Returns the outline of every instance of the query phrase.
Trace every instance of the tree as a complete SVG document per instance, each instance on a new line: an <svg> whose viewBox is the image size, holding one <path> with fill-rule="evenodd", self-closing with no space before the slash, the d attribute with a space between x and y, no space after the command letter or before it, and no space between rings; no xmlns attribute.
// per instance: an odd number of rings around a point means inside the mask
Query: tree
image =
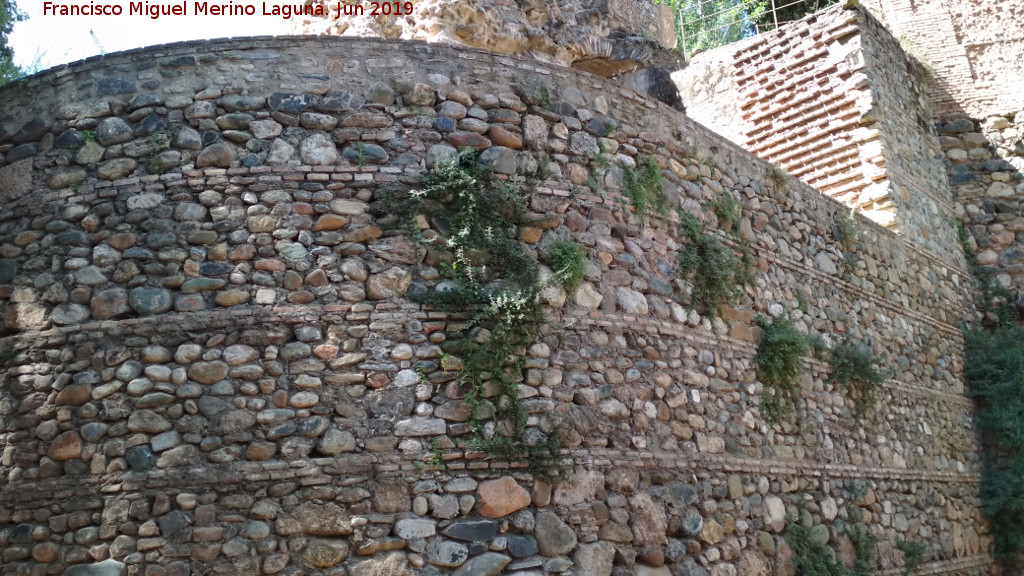
<svg viewBox="0 0 1024 576"><path fill-rule="evenodd" d="M0 85L5 84L23 75L20 69L13 63L13 51L8 44L8 37L12 30L15 22L24 20L26 16L19 11L13 0L0 0Z"/></svg>
<svg viewBox="0 0 1024 576"><path fill-rule="evenodd" d="M772 0L653 0L659 4L670 6L677 15L676 28L680 46L684 45L685 53L689 55L721 46L773 29L776 21L780 24L796 20L836 2L838 0L775 0L776 11L773 16ZM680 31L678 16L682 13L683 29Z"/></svg>
<svg viewBox="0 0 1024 576"><path fill-rule="evenodd" d="M797 2L793 0L776 0L776 16L778 24L780 25L800 19L807 15L823 9L828 6L837 2L837 0L805 0ZM761 31L766 31L774 28L775 19L773 17L770 8L756 19Z"/></svg>
<svg viewBox="0 0 1024 576"><path fill-rule="evenodd" d="M769 0L654 0L658 3L670 6L677 15L676 27L680 45L684 44L685 54L692 54L728 44L755 34L755 22L765 11ZM683 30L679 29L679 13L682 13Z"/></svg>

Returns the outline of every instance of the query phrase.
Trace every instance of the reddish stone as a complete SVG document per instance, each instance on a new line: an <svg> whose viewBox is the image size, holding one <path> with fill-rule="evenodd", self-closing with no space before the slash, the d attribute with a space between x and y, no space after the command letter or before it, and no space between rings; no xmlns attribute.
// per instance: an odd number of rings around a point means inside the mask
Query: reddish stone
<svg viewBox="0 0 1024 576"><path fill-rule="evenodd" d="M477 150L485 150L491 146L491 141L479 134L468 132L454 132L448 136L448 142L457 148L467 147L471 147Z"/></svg>
<svg viewBox="0 0 1024 576"><path fill-rule="evenodd" d="M136 235L129 233L119 233L111 236L108 240L108 244L113 248L120 251L126 250L136 244Z"/></svg>
<svg viewBox="0 0 1024 576"><path fill-rule="evenodd" d="M296 304L307 304L313 301L316 298L313 294L305 290L299 290L289 294L287 299L289 303Z"/></svg>
<svg viewBox="0 0 1024 576"><path fill-rule="evenodd" d="M346 242L364 242L368 240L378 238L382 236L382 231L379 227L373 226L368 226L347 232L342 239Z"/></svg>
<svg viewBox="0 0 1024 576"><path fill-rule="evenodd" d="M336 230L344 226L348 223L348 219L342 216L331 214L323 214L317 221L313 227L313 231L331 231Z"/></svg>
<svg viewBox="0 0 1024 576"><path fill-rule="evenodd" d="M371 388L376 389L382 388L388 384L390 380L387 375L383 374L375 374L366 379L366 385Z"/></svg>
<svg viewBox="0 0 1024 576"><path fill-rule="evenodd" d="M663 566L665 561L664 552L660 547L652 547L642 551L639 560L648 565L654 567L659 567Z"/></svg>
<svg viewBox="0 0 1024 576"><path fill-rule="evenodd" d="M56 437L51 444L47 452L47 456L52 459L58 461L62 461L80 458L82 446L81 439L76 431L69 431L61 434Z"/></svg>
<svg viewBox="0 0 1024 576"><path fill-rule="evenodd" d="M491 518L500 518L524 508L530 505L531 499L529 492L525 489L513 478L507 476L498 479L482 482L478 487L481 515Z"/></svg>
<svg viewBox="0 0 1024 576"><path fill-rule="evenodd" d="M570 232L584 232L587 228L587 222L585 218L577 212L574 211L567 214L566 219L566 225Z"/></svg>
<svg viewBox="0 0 1024 576"><path fill-rule="evenodd" d="M313 351L314 355L323 360L334 358L337 354L339 350L339 346L328 344L323 344L314 348Z"/></svg>
<svg viewBox="0 0 1024 576"><path fill-rule="evenodd" d="M254 265L257 270L260 270L276 272L284 272L286 268L284 262L278 260L266 259L256 260Z"/></svg>
<svg viewBox="0 0 1024 576"><path fill-rule="evenodd" d="M271 442L253 442L247 447L245 458L251 461L267 461L274 456L276 449L276 445Z"/></svg>
<svg viewBox="0 0 1024 576"><path fill-rule="evenodd" d="M499 146L503 146L512 149L522 149L523 145L521 137L509 130L503 127L495 125L491 127L488 134L493 144Z"/></svg>
<svg viewBox="0 0 1024 576"><path fill-rule="evenodd" d="M303 280L301 276L297 273L295 271L289 270L284 277L283 285L285 289L292 291L296 290L302 286Z"/></svg>
<svg viewBox="0 0 1024 576"><path fill-rule="evenodd" d="M326 273L321 269L316 269L306 276L305 281L306 285L316 288L326 286L328 283L328 279Z"/></svg>
<svg viewBox="0 0 1024 576"><path fill-rule="evenodd" d="M62 389L55 400L55 404L59 406L67 405L72 406L80 406L88 402L91 396L91 388L87 385L73 385Z"/></svg>
<svg viewBox="0 0 1024 576"><path fill-rule="evenodd" d="M292 209L295 214L306 216L310 216L314 214L313 208L310 204L303 202L299 202L292 204Z"/></svg>
<svg viewBox="0 0 1024 576"><path fill-rule="evenodd" d="M233 249L228 255L228 259L232 261L251 260L256 254L256 250L254 246L246 244L244 244Z"/></svg>
<svg viewBox="0 0 1024 576"><path fill-rule="evenodd" d="M175 302L175 310L181 312L193 312L200 311L205 309L205 300L200 294L183 294L176 297Z"/></svg>

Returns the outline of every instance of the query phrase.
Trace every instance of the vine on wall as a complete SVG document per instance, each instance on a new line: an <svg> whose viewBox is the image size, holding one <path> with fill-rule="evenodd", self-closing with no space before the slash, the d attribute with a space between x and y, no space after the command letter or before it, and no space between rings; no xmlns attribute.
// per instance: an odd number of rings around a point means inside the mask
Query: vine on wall
<svg viewBox="0 0 1024 576"><path fill-rule="evenodd" d="M527 461L534 475L546 478L559 475L563 462L559 453L560 441L557 426L549 420L539 436L526 436L527 412L519 397L519 385L525 362L524 348L533 343L546 318L537 295L543 287L537 262L526 251L519 237L518 223L533 189L526 181L500 180L478 162L475 152L462 150L452 162L443 162L422 177L414 189L404 191L391 201L394 208L402 212L408 227L421 244L440 261L443 280L433 290L409 295L410 299L443 312L469 316L469 327L456 352L461 362L458 380L470 411L468 448L485 452L492 457ZM577 265L554 271L557 282L576 281Z"/></svg>

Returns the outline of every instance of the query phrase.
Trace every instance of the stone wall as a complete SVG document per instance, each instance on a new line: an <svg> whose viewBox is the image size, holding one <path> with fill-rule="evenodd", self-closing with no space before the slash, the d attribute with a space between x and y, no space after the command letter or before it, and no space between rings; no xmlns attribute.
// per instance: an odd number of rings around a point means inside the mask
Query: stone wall
<svg viewBox="0 0 1024 576"><path fill-rule="evenodd" d="M1024 35L1018 27L1006 24L1024 19L1024 0L1000 0L996 2L944 2L940 0L863 0L863 4L884 23L903 44L933 72L935 81L930 84L929 96L934 104L937 117L946 120L962 117L982 119L990 115L1003 114L1020 108L1021 78L1015 72L1024 67Z"/></svg>
<svg viewBox="0 0 1024 576"><path fill-rule="evenodd" d="M975 252L977 263L983 270L994 274L1000 284L1019 296L1024 290L1024 237L1019 236L1024 230L1020 199L1024 196L1024 112L991 116L980 122L959 119L941 124L941 141L950 169L949 176L957 201L957 214L967 233L968 248Z"/></svg>
<svg viewBox="0 0 1024 576"><path fill-rule="evenodd" d="M851 207L880 224L903 233L942 258L963 266L962 256L955 249L954 232L949 223L953 212L936 136L933 131L929 106L915 68L888 32L863 9L838 4L785 27L693 57L686 68L672 74L689 115L804 182Z"/></svg>
<svg viewBox="0 0 1024 576"><path fill-rule="evenodd" d="M847 562L855 552L845 527L859 520L879 542L878 569L897 574L903 562L896 538L928 543L924 574L990 573L989 538L978 510L979 461L970 405L962 396L962 340L956 325L969 304L965 271L858 216L855 247L835 238L846 208L798 182L776 178L772 168L668 107L598 77L528 60L436 45L330 38L256 39L160 46L83 61L3 89L0 236L5 358L0 410L0 548L4 574L354 574L762 575L792 573L783 534L787 522L805 522ZM588 249L586 281L571 295L552 285L542 296L550 322L527 350L520 391L533 438L559 427L572 481L553 484L529 476L525 463L492 459L465 446L467 412L452 346L465 337L466 322L409 302L404 293L439 289L440 271L422 256L409 232L389 228L379 200L385 184L415 183L427 166L462 144L478 147L500 177L546 165L550 176L531 196L520 236L540 259L554 237L573 236ZM623 168L651 156L663 170L665 200L717 228L710 202L727 193L743 204L740 231L750 242L757 277L740 304L712 320L686 307L689 286L674 275L680 242L674 210L641 220L621 191ZM809 359L801 383L805 409L800 420L767 426L759 411L762 388L754 371L758 316L789 315L801 330L834 340L847 332L885 357L889 375L873 414L857 417L853 401L827 381L827 364Z"/></svg>

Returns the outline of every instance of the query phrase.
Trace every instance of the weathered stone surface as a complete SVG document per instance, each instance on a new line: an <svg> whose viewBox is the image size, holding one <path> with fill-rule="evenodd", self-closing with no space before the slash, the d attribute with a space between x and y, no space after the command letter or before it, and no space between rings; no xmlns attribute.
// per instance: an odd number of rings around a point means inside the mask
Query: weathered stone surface
<svg viewBox="0 0 1024 576"><path fill-rule="evenodd" d="M56 437L51 443L46 455L53 460L61 461L79 458L81 454L82 445L81 438L76 431L67 431Z"/></svg>
<svg viewBox="0 0 1024 576"><path fill-rule="evenodd" d="M167 290L151 288L137 288L130 291L128 302L130 306L134 311L143 316L163 313L169 311L172 306L172 299L170 294Z"/></svg>
<svg viewBox="0 0 1024 576"><path fill-rule="evenodd" d="M486 542L491 540L497 535L499 526L497 522L492 520L466 520L453 523L442 531L446 536L460 540L479 542Z"/></svg>
<svg viewBox="0 0 1024 576"><path fill-rule="evenodd" d="M529 492L519 484L514 478L504 477L499 479L483 482L478 485L478 495L480 503L480 513L484 516L492 518L500 518L519 510L529 505L531 501Z"/></svg>
<svg viewBox="0 0 1024 576"><path fill-rule="evenodd" d="M97 293L90 302L90 306L93 318L100 320L104 320L120 316L129 312L128 295L127 291L121 288L111 288Z"/></svg>
<svg viewBox="0 0 1024 576"><path fill-rule="evenodd" d="M629 502L632 516L633 541L638 547L657 546L663 546L667 544L667 536L668 520L664 508L655 503L649 493L641 492L630 498Z"/></svg>
<svg viewBox="0 0 1024 576"><path fill-rule="evenodd" d="M289 516L298 522L298 531L317 536L342 536L351 534L353 530L350 517L341 507L336 504L330 503L319 505L312 503L304 503L289 512ZM281 533L279 525L277 533Z"/></svg>
<svg viewBox="0 0 1024 576"><path fill-rule="evenodd" d="M338 157L338 153L334 144L329 137L322 133L318 133L306 138L301 142L299 152L302 160L304 164L314 165L330 165L336 163Z"/></svg>
<svg viewBox="0 0 1024 576"><path fill-rule="evenodd" d="M213 384L222 380L227 377L228 371L228 364L219 361L213 362L199 362L192 365L188 371L188 377L202 384Z"/></svg>
<svg viewBox="0 0 1024 576"><path fill-rule="evenodd" d="M329 428L320 441L317 448L323 455L331 456L354 451L356 447L356 442L354 437L350 432L336 429L337 428Z"/></svg>
<svg viewBox="0 0 1024 576"><path fill-rule="evenodd" d="M225 168L230 166L235 157L235 152L231 145L224 142L218 142L203 149L196 158L196 166L200 168L207 167L216 167Z"/></svg>
<svg viewBox="0 0 1024 576"><path fill-rule="evenodd" d="M347 541L340 539L310 539L302 556L314 566L320 568L330 568L335 566L344 560L348 556L349 548Z"/></svg>
<svg viewBox="0 0 1024 576"><path fill-rule="evenodd" d="M468 558L469 554L469 548L463 543L437 538L431 541L427 548L426 553L427 561L431 564L438 566L449 567L454 567L462 565Z"/></svg>
<svg viewBox="0 0 1024 576"><path fill-rule="evenodd" d="M366 291L367 297L373 300L382 300L402 296L408 288L411 282L412 278L411 274L405 269L397 267L393 267L379 274L374 274L369 277L366 284Z"/></svg>
<svg viewBox="0 0 1024 576"><path fill-rule="evenodd" d="M540 510L536 516L535 534L538 548L541 554L548 557L554 557L567 555L576 547L577 539L575 531L552 512L547 510Z"/></svg>
<svg viewBox="0 0 1024 576"><path fill-rule="evenodd" d="M507 556L493 552L486 552L471 559L461 566L457 571L453 573L453 576L496 576L511 562L511 558Z"/></svg>
<svg viewBox="0 0 1024 576"><path fill-rule="evenodd" d="M395 525L395 534L400 538L407 540L418 538L427 538L436 534L436 521L425 519L417 519L407 519L399 520Z"/></svg>
<svg viewBox="0 0 1024 576"><path fill-rule="evenodd" d="M781 499L775 496L767 496L764 501L764 514L765 524L771 527L773 531L780 532L785 528L785 506Z"/></svg>
<svg viewBox="0 0 1024 576"><path fill-rule="evenodd" d="M103 561L90 564L80 564L70 566L63 571L62 576L123 576L125 568L125 564L119 561L112 559L108 559Z"/></svg>
<svg viewBox="0 0 1024 576"><path fill-rule="evenodd" d="M102 146L109 146L115 144L126 142L134 138L134 133L131 127L126 121L119 117L111 117L101 121L96 128L96 140Z"/></svg>
<svg viewBox="0 0 1024 576"><path fill-rule="evenodd" d="M597 542L595 543L581 545L576 552L573 559L576 566L580 574L584 574L596 576L610 576L612 572L612 564L615 553L615 546L609 542Z"/></svg>
<svg viewBox="0 0 1024 576"><path fill-rule="evenodd" d="M51 313L50 318L57 325L62 326L81 323L89 317L90 313L88 308L79 304L71 303L58 305Z"/></svg>

